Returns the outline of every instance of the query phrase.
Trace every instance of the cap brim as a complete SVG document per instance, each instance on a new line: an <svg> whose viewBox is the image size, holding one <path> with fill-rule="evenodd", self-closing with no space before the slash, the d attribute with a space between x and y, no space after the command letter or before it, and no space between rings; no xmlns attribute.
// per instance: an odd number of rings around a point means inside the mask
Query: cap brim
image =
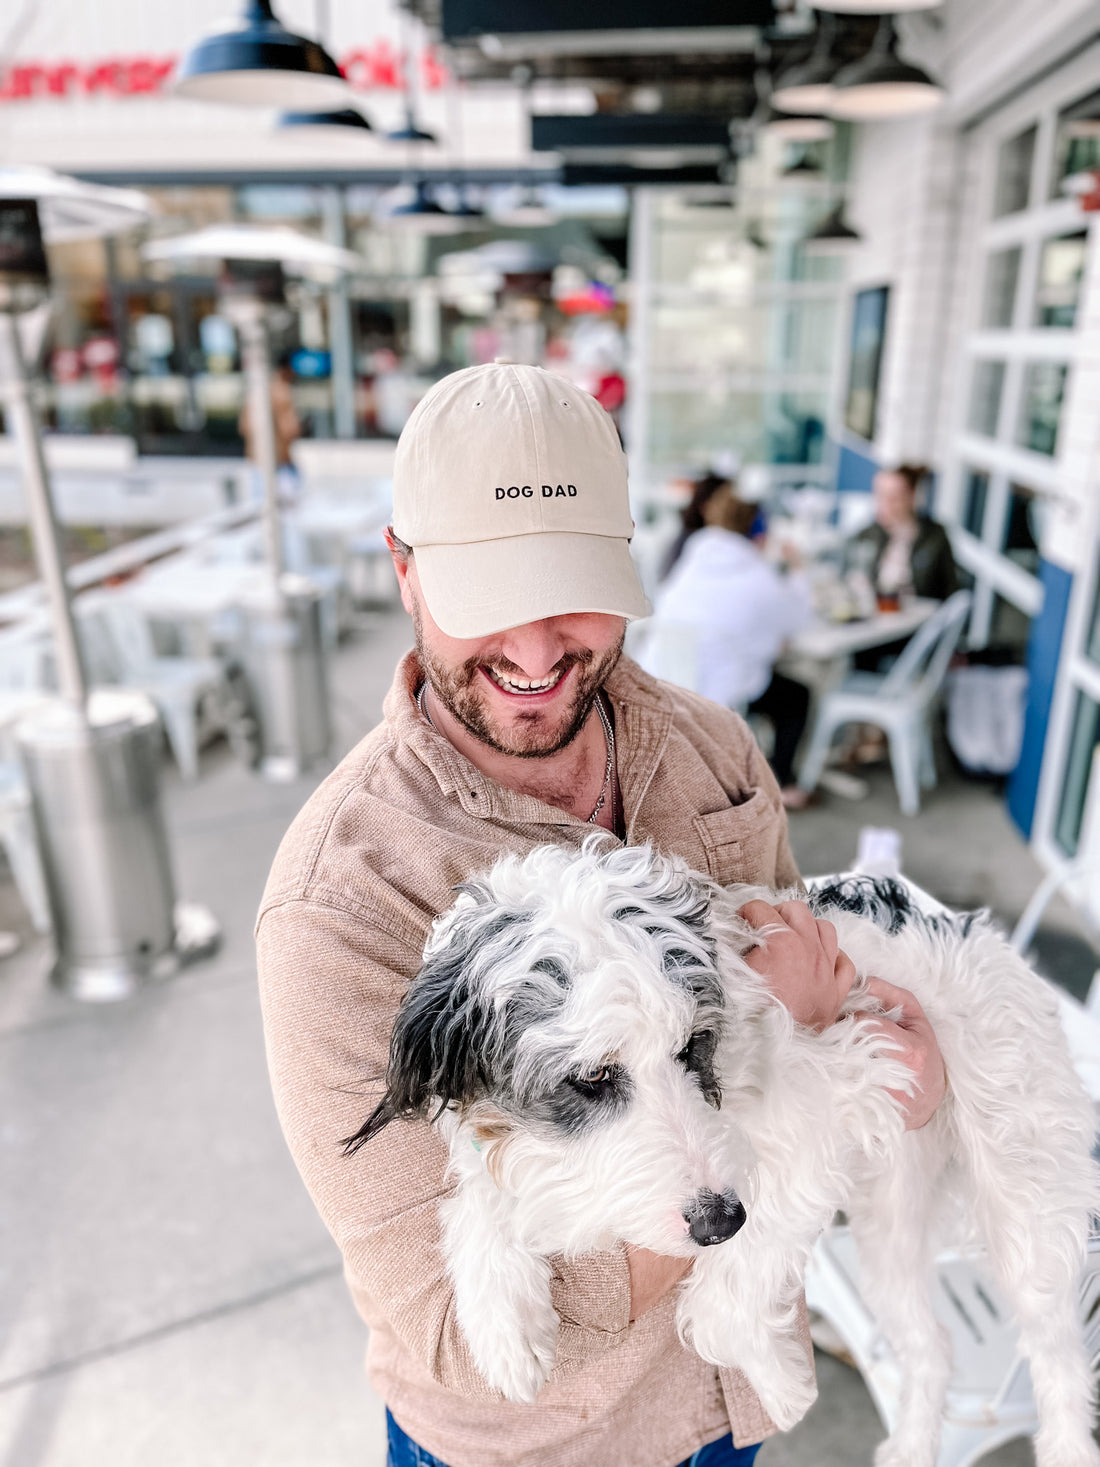
<svg viewBox="0 0 1100 1467"><path fill-rule="evenodd" d="M430 614L443 633L456 638L478 638L549 617L581 613L601 613L632 619L648 616L651 609L640 584L626 539L586 533L544 532L466 544L424 545L413 549L418 577Z"/></svg>

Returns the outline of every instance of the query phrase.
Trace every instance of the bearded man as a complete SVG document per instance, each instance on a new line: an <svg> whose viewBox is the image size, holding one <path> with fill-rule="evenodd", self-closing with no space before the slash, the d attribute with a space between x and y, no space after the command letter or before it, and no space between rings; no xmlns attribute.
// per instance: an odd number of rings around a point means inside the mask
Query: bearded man
<svg viewBox="0 0 1100 1467"><path fill-rule="evenodd" d="M257 925L260 982L272 1083L287 1141L319 1211L342 1251L351 1295L370 1329L367 1369L388 1410L388 1467L675 1467L747 1467L773 1426L742 1375L708 1365L678 1341L673 1294L690 1263L627 1247L553 1263L553 1298L561 1323L556 1369L531 1406L497 1397L479 1376L458 1326L440 1244L439 1201L448 1194L445 1148L425 1121L396 1124L349 1160L338 1141L356 1132L378 1095L395 1015L435 917L452 904L454 887L508 851L521 855L545 841L578 847L596 826L614 841L655 844L721 883L798 884L777 784L739 715L647 675L621 654L626 621L649 610L632 564L625 460L611 418L574 384L538 368L500 363L457 372L437 383L412 414L396 450L391 551L417 645L400 663L379 724L320 786L285 836L269 879ZM779 929L752 958L798 1022L821 1027L834 1021L855 974L831 927L799 902L749 904L746 920ZM917 1078L906 1123L923 1125L943 1096L943 1068L933 1034L914 999L889 991L903 1012L895 1035Z"/></svg>

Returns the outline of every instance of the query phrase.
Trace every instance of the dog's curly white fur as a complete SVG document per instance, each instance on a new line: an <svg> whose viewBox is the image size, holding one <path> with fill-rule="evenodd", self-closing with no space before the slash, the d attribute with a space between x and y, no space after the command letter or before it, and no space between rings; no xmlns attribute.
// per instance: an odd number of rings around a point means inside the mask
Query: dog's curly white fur
<svg viewBox="0 0 1100 1467"><path fill-rule="evenodd" d="M549 845L502 861L460 890L455 906L438 920L395 1027L386 1097L348 1147L352 1151L398 1115L431 1114L448 1142L455 1189L441 1207L458 1317L483 1376L511 1400L532 1401L553 1366L557 1334L548 1255L574 1255L624 1242L695 1260L677 1301L681 1334L707 1361L741 1368L779 1428L793 1426L815 1399L813 1372L795 1328L805 1266L816 1238L841 1207L855 1228L871 1300L905 1370L905 1395L894 1431L875 1456L879 1467L933 1467L949 1367L947 1348L930 1306L929 1273L938 1217L950 1200L972 1221L1017 1315L1040 1416L1038 1467L1099 1467L1091 1431L1092 1385L1076 1311L1077 1281L1099 1185L1090 1154L1094 1113L1073 1072L1050 993L984 916L924 917L900 885L859 878L824 889L810 900L833 923L860 976L840 1021L819 1035L795 1024L743 957L762 938L736 915L748 899L778 895L755 887L720 888L648 848L607 849L594 837L580 853ZM865 976L873 974L914 992L931 1020L946 1063L950 1093L926 1128L906 1134L895 1092L914 1080L866 1009Z"/></svg>

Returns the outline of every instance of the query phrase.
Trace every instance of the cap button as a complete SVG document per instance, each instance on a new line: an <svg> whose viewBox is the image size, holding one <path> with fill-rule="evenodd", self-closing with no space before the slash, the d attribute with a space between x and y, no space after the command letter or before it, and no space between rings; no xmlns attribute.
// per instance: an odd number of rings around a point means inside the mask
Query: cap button
<svg viewBox="0 0 1100 1467"><path fill-rule="evenodd" d="M517 363L512 359L505 356L498 356L493 359L493 364L498 365L516 365Z"/></svg>

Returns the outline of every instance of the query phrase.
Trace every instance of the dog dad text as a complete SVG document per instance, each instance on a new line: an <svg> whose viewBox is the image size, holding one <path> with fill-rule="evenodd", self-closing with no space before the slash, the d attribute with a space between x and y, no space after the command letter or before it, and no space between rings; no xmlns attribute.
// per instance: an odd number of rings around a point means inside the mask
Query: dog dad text
<svg viewBox="0 0 1100 1467"><path fill-rule="evenodd" d="M498 501L508 498L515 499L520 497L527 498L535 497L535 490L531 485L519 486L514 485L507 487L495 487L495 496ZM541 487L541 497L547 498L554 497L577 497L577 486L572 484L564 485L560 484L556 486L544 484Z"/></svg>

